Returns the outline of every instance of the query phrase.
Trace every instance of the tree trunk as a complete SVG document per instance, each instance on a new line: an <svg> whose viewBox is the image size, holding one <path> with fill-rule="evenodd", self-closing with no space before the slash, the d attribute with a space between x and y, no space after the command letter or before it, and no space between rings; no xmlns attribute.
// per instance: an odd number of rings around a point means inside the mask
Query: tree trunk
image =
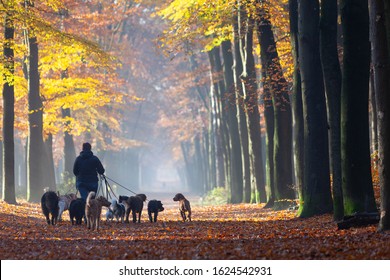
<svg viewBox="0 0 390 280"><path fill-rule="evenodd" d="M327 121L324 86L321 65L319 45L319 1L307 1L299 0L299 20L298 24L299 32L299 61L302 80L303 104L304 126L304 163L305 167L304 171L303 202L300 206L298 215L301 217L307 217L332 211L332 201L330 189L328 144Z"/></svg>
<svg viewBox="0 0 390 280"><path fill-rule="evenodd" d="M51 190L55 190L56 188L55 172L53 154L53 137L50 133L44 143L45 148L45 152L47 159L48 160L44 161L45 166L45 170L44 174L46 175L45 178L45 186L49 186Z"/></svg>
<svg viewBox="0 0 390 280"><path fill-rule="evenodd" d="M271 94L269 89L268 84L265 80L266 75L264 70L267 66L263 66L263 73L262 77L263 83L263 96L262 96L264 108L264 116L266 128L265 132L266 150L266 169L265 167L266 175L266 183L265 187L266 189L267 203L265 207L268 208L273 207L275 198L274 181L274 119L274 109Z"/></svg>
<svg viewBox="0 0 390 280"><path fill-rule="evenodd" d="M273 155L274 172L273 176L274 178L275 200L290 199L296 198L292 187L293 183L292 148L292 117L290 100L288 92L288 85L283 75L283 71L280 62L269 16L268 12L260 7L257 12L257 19L258 35L261 48L261 54L262 64L265 68L266 80L265 82L271 94L274 116L274 137L273 142L274 146Z"/></svg>
<svg viewBox="0 0 390 280"><path fill-rule="evenodd" d="M371 108L370 112L371 122L370 120L371 128L371 153L374 153L378 151L378 136L377 115L377 108L376 101L375 86L373 70L371 71L370 72L370 89L369 94L370 110Z"/></svg>
<svg viewBox="0 0 390 280"><path fill-rule="evenodd" d="M63 148L64 154L64 174L63 174L65 182L66 182L70 179L74 178L73 173L73 166L76 156L76 152L73 137L70 130L69 125L69 121L66 121L64 135L64 150ZM70 108L65 108L67 109L61 108L62 116L65 119L70 118L71 116Z"/></svg>
<svg viewBox="0 0 390 280"><path fill-rule="evenodd" d="M341 130L340 125L341 103L341 73L340 64L338 59L337 38L337 22L338 12L337 0L322 0L321 5L320 34L321 47L320 45L322 67L324 75L324 81L327 100L327 104L328 120L330 128L330 155L332 175L333 207L334 210L333 215L335 221L341 220L344 215L343 207L342 184L341 161Z"/></svg>
<svg viewBox="0 0 390 280"><path fill-rule="evenodd" d="M214 97L214 104L213 108L214 112L215 128L216 161L217 179L217 186L225 186L226 180L225 173L225 169L224 130L222 118L221 101L221 91L222 91L219 74L220 74L219 68L220 64L218 60L219 54L219 48L215 48L208 52L209 56L211 76L211 80L213 87L214 93L210 96Z"/></svg>
<svg viewBox="0 0 390 280"><path fill-rule="evenodd" d="M14 110L14 105L15 101L14 94L14 51L12 46L14 39L14 30L13 21L10 15L6 14L5 19L5 26L4 33L5 31L4 54L4 67L7 72L3 74L3 78L5 81L3 87L3 147L2 174L3 174L2 181L2 197L4 201L12 204L16 204L15 191L15 158L14 154L15 150L14 135L14 121L15 117Z"/></svg>
<svg viewBox="0 0 390 280"><path fill-rule="evenodd" d="M233 61L232 45L230 41L223 41L222 46L223 60L225 88L226 91L225 96L226 109L228 129L230 137L229 136L230 156L230 170L231 178L230 189L231 193L230 198L230 203L239 203L243 202L243 179L241 151L241 145L238 126L237 115L237 103L234 84Z"/></svg>
<svg viewBox="0 0 390 280"><path fill-rule="evenodd" d="M241 56L240 51L240 38L238 32L238 16L236 13L235 20L233 27L234 51L234 62L233 69L234 75L235 93L235 97L237 101L236 105L237 109L237 115L239 135L241 144L241 151L243 182L243 202L249 203L251 198L251 184L250 161L249 149L248 136L248 132L246 124L246 115L244 109L244 101L243 96L242 85L241 81L239 77L241 74L243 69Z"/></svg>
<svg viewBox="0 0 390 280"><path fill-rule="evenodd" d="M304 128L303 109L302 96L301 79L299 61L298 16L298 0L289 0L290 35L294 67L293 76L293 84L291 97L293 118L293 143L295 175L295 185L301 205L303 204L303 190L304 168Z"/></svg>
<svg viewBox="0 0 390 280"><path fill-rule="evenodd" d="M241 36L241 42L240 47L241 53L241 57L243 64L243 71L239 78L241 78L245 104L245 110L247 118L247 123L249 139L249 155L251 155L252 193L251 198L251 202L266 202L265 187L264 175L261 146L261 140L260 117L258 103L258 98L256 74L253 52L253 35L254 21L245 14L239 12L239 36Z"/></svg>
<svg viewBox="0 0 390 280"><path fill-rule="evenodd" d="M378 119L378 147L379 165L378 163L381 194L381 208L379 230L390 230L390 175L388 170L390 166L390 98L389 94L390 90L389 78L390 74L388 44L387 45L384 6L383 0L370 0L370 10L371 26L372 62L373 66L375 91L377 99Z"/></svg>
<svg viewBox="0 0 390 280"><path fill-rule="evenodd" d="M40 201L41 196L45 187L51 187L44 185L43 166L44 166L43 162L45 158L43 138L43 108L39 90L38 54L38 45L36 37L28 37L28 47L29 51L27 72L28 78L28 93L29 113L28 117L29 123L29 136L27 162L28 162L27 169L27 178L28 183L27 190L27 200L30 202L36 202Z"/></svg>
<svg viewBox="0 0 390 280"><path fill-rule="evenodd" d="M370 52L369 33L368 0L343 0L341 3L341 16L343 32L343 44L344 48L343 61L343 73L341 107L341 121L342 133L341 137L342 145L342 170L343 174L342 179L344 202L344 209L345 215L350 215L354 213L369 212L377 212L373 191L370 164L369 129L368 124L368 105Z"/></svg>

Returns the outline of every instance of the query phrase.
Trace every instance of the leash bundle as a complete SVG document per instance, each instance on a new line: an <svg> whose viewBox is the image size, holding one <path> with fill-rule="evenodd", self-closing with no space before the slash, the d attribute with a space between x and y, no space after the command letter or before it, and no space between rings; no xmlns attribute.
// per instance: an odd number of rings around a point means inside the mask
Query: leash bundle
<svg viewBox="0 0 390 280"><path fill-rule="evenodd" d="M100 181L97 193L100 191L101 191L103 196L104 194L108 200L108 197L112 198L111 196L111 192L113 196L118 199L118 198L115 194L111 186L108 181L109 180L118 186L119 186L128 191L134 194L138 194L137 193L129 189L112 179L105 175L100 175ZM103 180L105 184L105 185L104 189L103 187ZM105 191L105 195L104 193Z"/></svg>

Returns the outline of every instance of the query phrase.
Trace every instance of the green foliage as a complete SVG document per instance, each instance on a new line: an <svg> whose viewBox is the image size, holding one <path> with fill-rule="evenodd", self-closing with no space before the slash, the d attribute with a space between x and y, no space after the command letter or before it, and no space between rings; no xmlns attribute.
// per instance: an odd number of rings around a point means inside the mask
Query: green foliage
<svg viewBox="0 0 390 280"><path fill-rule="evenodd" d="M203 198L203 204L206 205L220 205L227 204L228 194L228 193L225 187L216 187L208 192Z"/></svg>

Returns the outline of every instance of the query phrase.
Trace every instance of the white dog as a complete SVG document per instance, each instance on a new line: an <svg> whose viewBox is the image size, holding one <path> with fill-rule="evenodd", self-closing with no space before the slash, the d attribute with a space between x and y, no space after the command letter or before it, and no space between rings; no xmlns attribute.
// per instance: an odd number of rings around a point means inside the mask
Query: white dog
<svg viewBox="0 0 390 280"><path fill-rule="evenodd" d="M67 210L69 210L70 203L77 198L76 194L72 193L68 194L59 196L59 200L58 204L59 210L58 220L61 221L62 221L62 213Z"/></svg>

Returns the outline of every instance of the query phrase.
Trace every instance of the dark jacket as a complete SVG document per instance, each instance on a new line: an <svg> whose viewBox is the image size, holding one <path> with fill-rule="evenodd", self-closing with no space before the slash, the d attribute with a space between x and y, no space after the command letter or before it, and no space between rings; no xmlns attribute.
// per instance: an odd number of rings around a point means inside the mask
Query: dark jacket
<svg viewBox="0 0 390 280"><path fill-rule="evenodd" d="M92 151L82 151L75 161L73 169L73 172L78 182L90 183L94 182L98 182L97 173L104 174L105 170L102 165L101 161L97 157L93 155Z"/></svg>

